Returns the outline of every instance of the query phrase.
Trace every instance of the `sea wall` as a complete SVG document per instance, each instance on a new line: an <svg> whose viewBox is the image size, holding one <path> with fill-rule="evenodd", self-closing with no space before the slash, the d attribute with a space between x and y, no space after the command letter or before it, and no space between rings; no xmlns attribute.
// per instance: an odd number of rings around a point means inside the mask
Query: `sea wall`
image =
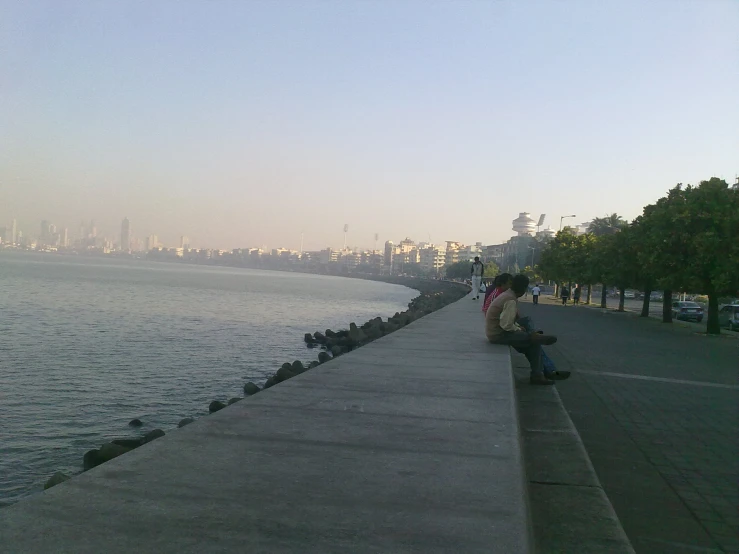
<svg viewBox="0 0 739 554"><path fill-rule="evenodd" d="M407 309L385 319L377 317L359 325L352 321L345 329L306 332L304 336L307 351L314 354L314 359L306 362L298 360L284 363L260 385L250 381L243 386L244 397L235 397L228 400L213 400L208 407L209 413L214 413L232 404L290 379L311 369L396 331L417 320L469 294L469 286L459 282L388 276L354 276L360 278L405 286L417 290L420 294L410 302ZM114 438L98 448L89 450L83 455L81 472L89 470L165 435L163 429L154 429L142 437ZM67 480L71 477L58 471L44 485L45 490ZM179 422L178 427L182 427L196 420L192 417L186 417ZM133 428L141 427L144 423L135 418L128 424Z"/></svg>

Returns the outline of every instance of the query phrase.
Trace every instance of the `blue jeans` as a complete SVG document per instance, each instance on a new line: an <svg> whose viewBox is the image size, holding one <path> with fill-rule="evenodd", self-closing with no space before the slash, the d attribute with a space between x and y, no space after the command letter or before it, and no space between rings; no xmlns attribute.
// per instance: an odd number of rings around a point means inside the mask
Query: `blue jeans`
<svg viewBox="0 0 739 554"><path fill-rule="evenodd" d="M540 355L542 369L545 376L551 374L556 371L556 367L551 359L546 354L542 347ZM534 326L530 317L526 316L518 319L516 323L525 329L529 333L533 332L537 330Z"/></svg>

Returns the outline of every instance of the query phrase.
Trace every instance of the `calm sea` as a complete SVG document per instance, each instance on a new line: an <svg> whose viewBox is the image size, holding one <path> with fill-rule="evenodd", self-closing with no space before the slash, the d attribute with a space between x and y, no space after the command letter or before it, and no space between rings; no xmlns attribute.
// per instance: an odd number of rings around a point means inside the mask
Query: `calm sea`
<svg viewBox="0 0 739 554"><path fill-rule="evenodd" d="M0 253L0 505L8 504L42 489L44 481L56 471L79 472L84 452L112 438L141 435L154 428L171 429L184 417L204 415L211 400L241 396L243 384L249 379L260 384L285 361L316 359L317 352L306 349L302 339L306 331L345 328L353 321L359 324L376 316L388 316L402 309L418 293L405 287L369 281L289 273L36 254L4 253ZM138 431L127 427L131 418L139 418L146 424Z"/></svg>

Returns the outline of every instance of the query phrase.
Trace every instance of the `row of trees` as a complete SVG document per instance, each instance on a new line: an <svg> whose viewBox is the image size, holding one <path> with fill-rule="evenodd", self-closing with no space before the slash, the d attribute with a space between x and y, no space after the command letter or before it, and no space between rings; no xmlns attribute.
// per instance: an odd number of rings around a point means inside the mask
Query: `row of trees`
<svg viewBox="0 0 739 554"><path fill-rule="evenodd" d="M694 186L679 184L654 204L645 207L641 215L629 224L616 214L594 220L587 233L579 236L567 228L557 234L542 252L538 269L545 278L560 282L574 282L586 284L590 303L591 284L602 283L601 306L605 307L607 285L620 289L619 310L623 310L625 288L636 288L644 292L643 317L648 316L651 290L664 290L663 321L671 322L672 291L686 291L705 294L708 298L707 331L712 334L720 333L718 314L720 296L736 295L739 290L739 188L731 187L722 179L713 178Z"/></svg>

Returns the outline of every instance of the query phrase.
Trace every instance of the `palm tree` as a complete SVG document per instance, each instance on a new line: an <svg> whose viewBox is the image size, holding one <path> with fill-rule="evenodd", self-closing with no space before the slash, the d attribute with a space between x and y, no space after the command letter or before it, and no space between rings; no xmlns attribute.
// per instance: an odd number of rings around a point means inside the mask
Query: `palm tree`
<svg viewBox="0 0 739 554"><path fill-rule="evenodd" d="M602 218L594 218L589 227L588 228L588 232L596 236L613 235L625 227L627 223L623 218L616 213L610 215Z"/></svg>

